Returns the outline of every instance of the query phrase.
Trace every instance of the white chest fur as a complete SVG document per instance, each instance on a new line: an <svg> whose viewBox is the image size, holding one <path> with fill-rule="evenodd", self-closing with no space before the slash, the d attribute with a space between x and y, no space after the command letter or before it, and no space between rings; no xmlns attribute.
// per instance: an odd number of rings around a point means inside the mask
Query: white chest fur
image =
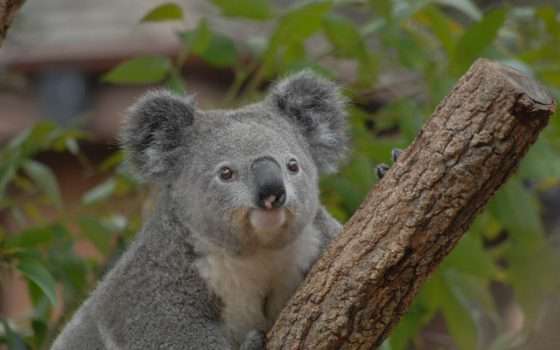
<svg viewBox="0 0 560 350"><path fill-rule="evenodd" d="M248 332L255 329L266 330L270 328L284 305L302 281L306 271L319 253L319 234L311 225L298 239L291 244L281 249L263 251L249 257L234 257L219 253L212 253L197 261L197 266L201 275L207 282L212 291L220 297L224 304L224 309L222 314L226 331L231 338L239 344Z"/></svg>

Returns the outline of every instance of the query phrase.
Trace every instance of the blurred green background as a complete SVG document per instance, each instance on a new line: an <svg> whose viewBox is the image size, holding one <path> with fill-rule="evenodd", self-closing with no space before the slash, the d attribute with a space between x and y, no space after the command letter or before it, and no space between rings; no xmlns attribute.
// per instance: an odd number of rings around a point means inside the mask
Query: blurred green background
<svg viewBox="0 0 560 350"><path fill-rule="evenodd" d="M133 179L125 169L114 136L126 106L147 87L164 86L176 92L197 94L204 108L231 108L260 99L271 81L290 72L310 68L342 84L352 103L350 107L353 148L351 159L340 174L322 179L322 199L337 218L346 222L376 181L374 165L389 161L391 148L406 148L435 107L477 57L488 57L514 67L542 81L558 100L560 93L560 1L384 0L292 1L226 0L166 2L150 1L75 1L63 11L64 0L44 4L26 2L0 54L0 174L0 349L46 349L66 320L127 245L149 212L154 189ZM524 160L516 175L498 192L450 256L424 286L409 311L383 346L383 350L426 349L560 349L560 117L556 115ZM81 22L78 15L85 12L94 20ZM50 27L59 37L49 37Z"/></svg>

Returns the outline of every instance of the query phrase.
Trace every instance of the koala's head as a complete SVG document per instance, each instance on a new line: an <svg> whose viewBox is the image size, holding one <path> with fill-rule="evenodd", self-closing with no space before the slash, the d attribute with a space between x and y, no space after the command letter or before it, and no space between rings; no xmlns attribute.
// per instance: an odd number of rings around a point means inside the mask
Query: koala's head
<svg viewBox="0 0 560 350"><path fill-rule="evenodd" d="M314 219L319 207L318 174L335 172L347 151L346 117L344 100L334 84L305 70L275 84L264 101L236 110L201 111L197 109L191 97L179 97L166 92L151 92L141 99L131 108L121 136L129 164L143 179L161 184L168 193L171 207L197 240L209 247L223 249L229 253L241 255L251 254L258 249L277 249L294 240Z"/></svg>

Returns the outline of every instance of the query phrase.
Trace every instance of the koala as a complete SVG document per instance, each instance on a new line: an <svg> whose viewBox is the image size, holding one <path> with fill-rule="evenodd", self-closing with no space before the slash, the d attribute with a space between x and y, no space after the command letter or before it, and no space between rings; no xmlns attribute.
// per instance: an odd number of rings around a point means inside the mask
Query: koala
<svg viewBox="0 0 560 350"><path fill-rule="evenodd" d="M341 226L319 202L318 174L335 172L347 154L348 143L345 101L335 84L308 71L303 71L275 83L262 101L234 110L198 110L192 96L179 96L163 91L150 92L130 108L121 136L128 163L137 175L160 188L153 213L123 255L81 306L53 343L53 350L148 349L229 349L255 350L264 348L264 335L328 242L341 231Z"/></svg>

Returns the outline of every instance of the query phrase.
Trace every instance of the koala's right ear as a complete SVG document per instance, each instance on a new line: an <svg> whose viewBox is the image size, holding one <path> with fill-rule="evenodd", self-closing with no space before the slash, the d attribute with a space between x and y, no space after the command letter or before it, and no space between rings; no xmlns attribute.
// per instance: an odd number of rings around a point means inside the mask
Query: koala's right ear
<svg viewBox="0 0 560 350"><path fill-rule="evenodd" d="M166 91L152 91L141 98L130 108L120 135L121 144L124 149L128 163L134 172L144 180L164 182L175 176L180 169L180 158L185 152L187 135L194 121L195 107L192 97L181 97Z"/></svg>

